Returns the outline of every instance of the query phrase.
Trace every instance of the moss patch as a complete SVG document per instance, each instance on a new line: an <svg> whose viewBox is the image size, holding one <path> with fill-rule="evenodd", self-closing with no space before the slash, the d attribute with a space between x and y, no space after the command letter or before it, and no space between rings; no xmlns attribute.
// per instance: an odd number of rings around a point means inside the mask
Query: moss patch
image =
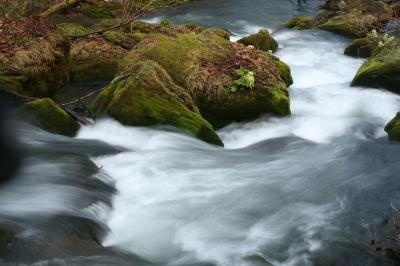
<svg viewBox="0 0 400 266"><path fill-rule="evenodd" d="M174 83L166 71L158 64L149 60L145 60L130 66L130 70L113 80L112 84L106 89L99 96L93 103L92 108L97 117L106 114L114 118L124 124L136 126L167 125L171 125L181 129L190 134L210 143L218 145L223 145L221 141L214 131L211 125L205 120L201 116L188 93Z"/></svg>
<svg viewBox="0 0 400 266"><path fill-rule="evenodd" d="M400 141L400 113L397 113L395 117L386 125L385 130L388 134L389 135L389 139L393 141Z"/></svg>
<svg viewBox="0 0 400 266"><path fill-rule="evenodd" d="M384 47L375 49L372 57L360 67L352 83L353 86L383 87L398 93L400 93L400 41L397 39Z"/></svg>
<svg viewBox="0 0 400 266"><path fill-rule="evenodd" d="M257 49L268 52L269 51L276 52L278 45L277 41L271 36L268 30L264 29L262 29L256 34L251 35L247 37L241 38L243 39L238 40L238 43L241 43L247 46L251 45L255 47Z"/></svg>
<svg viewBox="0 0 400 266"><path fill-rule="evenodd" d="M26 117L29 116L34 119L38 126L45 130L55 134L70 136L74 136L79 128L79 124L61 108L55 104L52 100L48 98L37 100L24 104L21 108L21 114Z"/></svg>

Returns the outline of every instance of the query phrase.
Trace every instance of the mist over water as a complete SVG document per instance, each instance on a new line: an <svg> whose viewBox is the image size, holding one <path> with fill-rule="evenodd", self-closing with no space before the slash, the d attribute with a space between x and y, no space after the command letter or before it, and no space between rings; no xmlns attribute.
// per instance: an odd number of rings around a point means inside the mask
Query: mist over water
<svg viewBox="0 0 400 266"><path fill-rule="evenodd" d="M200 262L221 265L265 265L265 260L274 265L385 265L390 263L375 255L369 245L371 229L381 227L391 211L390 204L398 204L400 184L397 180L399 171L400 145L389 143L382 129L400 107L400 97L384 90L348 87L362 61L342 55L347 40L330 33L315 31L293 32L275 26L291 13L284 8L272 20L264 19L260 24L257 5L249 5L254 9L251 17L246 12L238 19L238 9L244 6L235 1L226 1L236 8L235 16L228 11L218 16L219 9L210 3L188 6L184 11L166 11L162 16L156 15L150 19L157 21L166 16L181 22L187 20L206 21L207 25L224 26L241 35L251 34L263 27L271 28L280 45L277 56L290 65L295 83L290 89L292 116L283 118L265 116L253 122L230 125L218 132L225 144L226 148L215 147L179 133L160 129L124 127L112 120L99 121L93 128L83 128L77 137L83 139L98 139L113 145L122 146L130 150L113 156L95 157L94 161L115 179L117 192L113 201L113 209L104 220L111 229L103 244L107 246L116 246L139 255L151 262L172 265L196 265ZM262 7L278 3L253 1Z"/></svg>

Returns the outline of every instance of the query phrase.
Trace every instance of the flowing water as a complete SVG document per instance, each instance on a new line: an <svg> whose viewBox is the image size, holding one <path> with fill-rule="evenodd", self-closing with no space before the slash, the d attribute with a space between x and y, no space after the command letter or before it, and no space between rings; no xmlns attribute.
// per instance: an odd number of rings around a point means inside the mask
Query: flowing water
<svg viewBox="0 0 400 266"><path fill-rule="evenodd" d="M167 128L145 128L125 127L112 120L100 120L92 127L84 127L79 133L76 140L56 138L42 132L45 144L41 144L40 137L29 136L29 144L34 147L50 145L52 149L42 149L45 157L53 148L55 153L74 152L69 161L59 158L26 168L44 177L49 187L37 186L37 197L33 198L24 188L33 183L14 184L14 190L26 194L13 206L0 205L1 212L20 219L24 215L42 215L47 212L82 214L83 200L76 204L77 195L92 198L87 190L81 190L74 184L63 185L48 181L50 172L77 174L72 168L82 169L76 162L77 153L88 155L115 184L116 192L112 200L112 208L98 203L85 208L85 214L89 213L111 229L103 241L103 245L116 247L137 255L151 263L165 265L268 265L267 261L274 265L388 265L392 263L375 254L369 243L375 233L385 226L392 212L391 205L400 206L400 183L397 179L400 172L400 145L389 142L382 128L400 108L400 97L384 90L348 87L362 61L344 56L343 51L348 40L327 32L315 31L290 31L281 27L285 20L296 14L313 13L321 1L308 1L305 7L298 7L289 1L269 0L203 0L176 10L166 10L145 19L155 22L167 17L175 22L198 22L202 24L227 28L233 32L233 39L256 32L263 27L269 28L281 45L276 55L291 66L294 82L290 89L292 117L282 118L265 116L255 121L231 125L218 132L225 144L225 148L215 147ZM17 193L4 196L0 195L0 201L17 197ZM24 204L23 199L30 202L29 209L23 209Z"/></svg>

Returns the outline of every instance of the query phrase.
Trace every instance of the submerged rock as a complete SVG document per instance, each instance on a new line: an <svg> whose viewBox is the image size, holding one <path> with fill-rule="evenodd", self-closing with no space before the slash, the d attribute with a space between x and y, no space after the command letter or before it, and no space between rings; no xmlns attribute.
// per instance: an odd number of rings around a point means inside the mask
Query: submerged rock
<svg viewBox="0 0 400 266"><path fill-rule="evenodd" d="M262 29L256 34L251 35L238 40L238 42L247 46L251 45L260 50L268 52L269 51L276 52L276 51L278 47L278 43L270 34L268 30L264 29Z"/></svg>
<svg viewBox="0 0 400 266"><path fill-rule="evenodd" d="M237 43L232 43L221 34L221 30L209 29L197 32L187 33L164 34L160 33L149 34L133 49L129 53L121 66L122 69L128 69L138 61L153 60L167 70L174 82L182 87L190 94L204 118L210 122L214 127L219 128L235 121L251 120L266 112L278 115L290 115L290 107L287 89L291 80L287 67L282 67L284 63L276 63L277 59L264 52L253 49ZM240 83L241 77L237 74L239 69L243 69L243 73L253 74L253 86L237 88L237 84Z"/></svg>
<svg viewBox="0 0 400 266"><path fill-rule="evenodd" d="M386 125L385 130L388 134L389 135L389 139L393 141L400 141L400 112L396 114L395 118L394 118Z"/></svg>
<svg viewBox="0 0 400 266"><path fill-rule="evenodd" d="M24 20L0 20L0 87L5 88L12 92L30 96L52 96L60 88L67 84L69 79L69 68L68 63L70 42L54 24L42 18L31 18Z"/></svg>
<svg viewBox="0 0 400 266"><path fill-rule="evenodd" d="M108 41L101 37L92 38L90 37L84 37L76 40L71 47L71 67L70 71L71 77L71 81L78 82L103 81L112 80L118 71L118 67L120 62L127 53L127 50L113 43Z"/></svg>
<svg viewBox="0 0 400 266"><path fill-rule="evenodd" d="M388 43L382 47L375 49L372 57L361 66L352 82L352 86L357 86L380 87L386 88L396 93L400 93L400 40L395 40L389 43Z"/></svg>
<svg viewBox="0 0 400 266"><path fill-rule="evenodd" d="M61 108L54 103L51 99L47 98L37 100L24 104L21 108L21 114L26 117L33 118L35 123L40 127L45 130L55 134L70 136L74 136L79 129L79 123L76 121L67 113Z"/></svg>
<svg viewBox="0 0 400 266"><path fill-rule="evenodd" d="M131 66L113 80L111 84L104 90L94 102L92 106L93 111L97 117L106 114L127 125L140 126L165 125L171 125L181 129L188 133L205 141L214 144L223 146L222 142L214 131L212 126L201 116L191 97L185 90L174 83L166 71L158 64L149 60L141 61Z"/></svg>
<svg viewBox="0 0 400 266"><path fill-rule="evenodd" d="M372 51L377 47L377 44L368 38L360 38L362 39L357 39L350 43L345 50L344 54L354 57L359 58L367 58L371 56L372 55Z"/></svg>

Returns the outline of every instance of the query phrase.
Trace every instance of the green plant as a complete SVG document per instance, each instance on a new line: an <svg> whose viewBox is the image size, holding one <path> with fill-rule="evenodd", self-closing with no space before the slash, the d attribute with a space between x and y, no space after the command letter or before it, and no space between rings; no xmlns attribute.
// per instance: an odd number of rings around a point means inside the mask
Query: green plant
<svg viewBox="0 0 400 266"><path fill-rule="evenodd" d="M248 89L252 90L254 88L255 78L255 73L246 69L242 67L239 68L234 71L236 76L238 76L238 79L233 82L233 86L230 88L231 92L236 92L239 90L243 90Z"/></svg>
<svg viewBox="0 0 400 266"><path fill-rule="evenodd" d="M375 29L369 33L367 34L367 38L368 38L374 42L377 43L379 48L382 48L394 41L395 37L391 36L390 37L387 33L383 34L378 33Z"/></svg>

